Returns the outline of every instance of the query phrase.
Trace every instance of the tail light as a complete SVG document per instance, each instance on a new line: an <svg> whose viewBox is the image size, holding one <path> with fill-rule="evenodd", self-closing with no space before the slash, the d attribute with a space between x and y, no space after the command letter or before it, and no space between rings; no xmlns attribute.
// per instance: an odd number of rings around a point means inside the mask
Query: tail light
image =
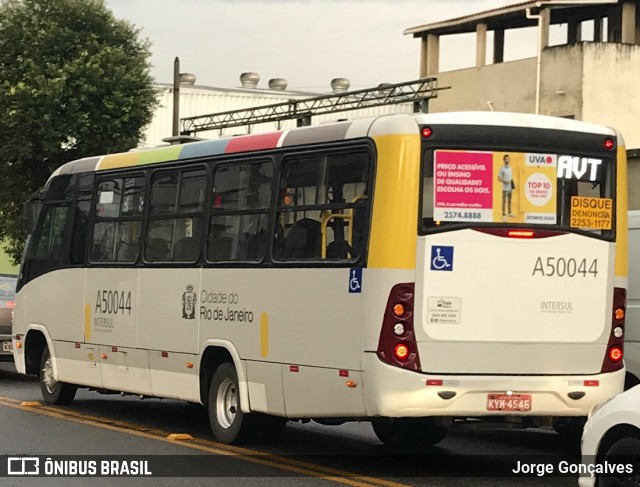
<svg viewBox="0 0 640 487"><path fill-rule="evenodd" d="M533 239L552 237L565 234L567 232L552 230L543 230L539 229L533 230L526 230L510 228L474 228L475 231L496 236L508 238Z"/></svg>
<svg viewBox="0 0 640 487"><path fill-rule="evenodd" d="M621 288L614 288L614 293L612 315L612 324L601 372L611 372L619 370L623 367L625 321L626 313L626 290Z"/></svg>
<svg viewBox="0 0 640 487"><path fill-rule="evenodd" d="M15 301L7 301L6 303L6 307L10 309L14 309L16 304Z"/></svg>
<svg viewBox="0 0 640 487"><path fill-rule="evenodd" d="M414 282L394 285L390 292L384 314L382 326L377 349L377 355L384 363L414 371L421 371L413 323L414 315Z"/></svg>

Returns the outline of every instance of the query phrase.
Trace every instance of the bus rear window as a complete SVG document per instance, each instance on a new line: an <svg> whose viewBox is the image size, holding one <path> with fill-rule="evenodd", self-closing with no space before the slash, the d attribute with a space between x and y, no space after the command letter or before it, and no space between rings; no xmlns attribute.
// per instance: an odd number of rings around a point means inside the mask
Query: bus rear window
<svg viewBox="0 0 640 487"><path fill-rule="evenodd" d="M553 153L529 153L513 151L438 150L424 150L421 208L421 229L423 233L446 226L499 225L541 225L585 231L607 237L613 233L614 207L612 177L613 160L575 154Z"/></svg>

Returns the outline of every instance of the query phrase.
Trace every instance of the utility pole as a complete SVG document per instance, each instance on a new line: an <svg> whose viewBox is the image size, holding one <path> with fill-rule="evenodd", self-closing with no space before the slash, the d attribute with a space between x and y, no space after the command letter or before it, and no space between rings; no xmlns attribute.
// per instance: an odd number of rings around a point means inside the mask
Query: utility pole
<svg viewBox="0 0 640 487"><path fill-rule="evenodd" d="M176 56L174 62L173 85L173 115L172 132L172 136L178 136L179 134L180 116L179 118L180 90L180 64L179 57Z"/></svg>

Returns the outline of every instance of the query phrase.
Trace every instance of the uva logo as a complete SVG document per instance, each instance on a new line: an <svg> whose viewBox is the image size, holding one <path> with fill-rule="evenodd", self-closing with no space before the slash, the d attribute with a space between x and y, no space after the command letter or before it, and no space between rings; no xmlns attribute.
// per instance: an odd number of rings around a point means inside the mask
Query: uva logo
<svg viewBox="0 0 640 487"><path fill-rule="evenodd" d="M550 155L536 154L527 154L527 165L544 166L555 166L556 161L555 157Z"/></svg>
<svg viewBox="0 0 640 487"><path fill-rule="evenodd" d="M194 287L190 284L186 286L186 291L182 297L182 317L186 319L195 319L196 311L197 294L193 291Z"/></svg>

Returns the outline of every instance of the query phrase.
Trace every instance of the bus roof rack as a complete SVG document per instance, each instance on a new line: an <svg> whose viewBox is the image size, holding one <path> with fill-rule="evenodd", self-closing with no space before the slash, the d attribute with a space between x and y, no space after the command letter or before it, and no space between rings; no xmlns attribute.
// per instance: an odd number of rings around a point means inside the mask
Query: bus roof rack
<svg viewBox="0 0 640 487"><path fill-rule="evenodd" d="M329 94L316 97L294 100L273 104L190 117L181 118L181 136L192 135L198 132L217 130L221 133L226 128L247 126L249 133L252 125L271 122L277 123L279 130L283 121L296 119L298 127L311 125L311 116L382 106L406 103L413 103L413 112L428 112L428 100L437 97L437 91L448 88L437 87L437 78L431 77L398 83L385 83L372 88Z"/></svg>

